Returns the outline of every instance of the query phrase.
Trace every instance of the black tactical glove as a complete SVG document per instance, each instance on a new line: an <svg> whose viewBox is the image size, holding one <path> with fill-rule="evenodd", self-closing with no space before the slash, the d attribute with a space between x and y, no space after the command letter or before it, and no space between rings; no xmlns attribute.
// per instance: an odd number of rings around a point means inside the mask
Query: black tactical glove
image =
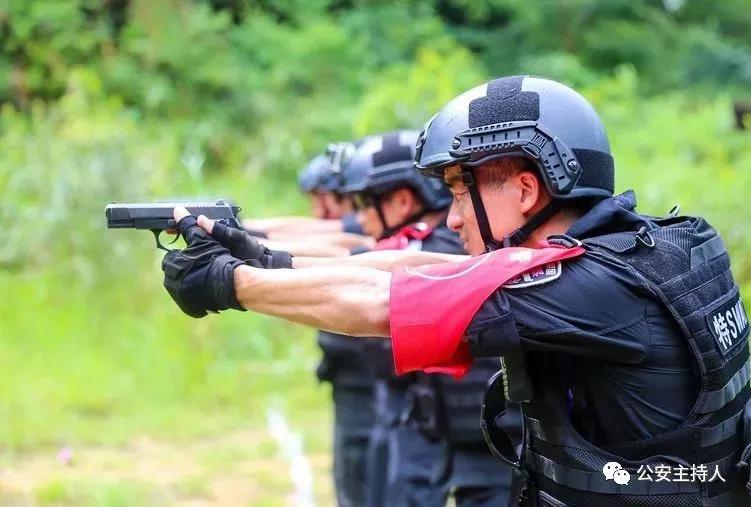
<svg viewBox="0 0 751 507"><path fill-rule="evenodd" d="M206 316L208 311L217 312L230 308L245 311L236 299L234 281L234 269L245 263L236 258L223 246L198 225L194 216L187 216L180 220L178 227L188 247L183 250L174 250L167 253L162 262L162 269L164 273L164 286L170 295L185 314L198 318Z"/></svg>
<svg viewBox="0 0 751 507"><path fill-rule="evenodd" d="M215 222L211 234L222 246L226 247L233 256L244 261L248 264L255 267L270 269L283 268L292 268L292 257L288 252L275 250L271 250L262 245L252 236L248 232L227 225L224 220L219 219Z"/></svg>

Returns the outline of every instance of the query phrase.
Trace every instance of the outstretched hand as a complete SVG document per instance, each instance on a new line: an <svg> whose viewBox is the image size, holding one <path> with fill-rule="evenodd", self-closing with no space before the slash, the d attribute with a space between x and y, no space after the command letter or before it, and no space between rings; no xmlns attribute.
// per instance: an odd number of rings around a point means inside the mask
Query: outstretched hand
<svg viewBox="0 0 751 507"><path fill-rule="evenodd" d="M223 246L228 249L231 255L254 267L263 268L286 268L291 267L291 256L286 252L269 250L243 229L238 229L226 223L222 220L213 220L201 215L196 220L197 225L216 240ZM183 207L177 207L174 211L174 218L178 223L191 214Z"/></svg>
<svg viewBox="0 0 751 507"><path fill-rule="evenodd" d="M185 208L177 208L174 213L178 229L188 246L183 250L173 250L167 253L162 262L165 288L184 313L194 317L203 317L209 312L217 312L231 308L240 310L244 310L236 299L234 283L234 270L245 262L232 255L230 251L200 226L197 219L188 213Z"/></svg>
<svg viewBox="0 0 751 507"><path fill-rule="evenodd" d="M207 232L210 234L212 234L215 222L217 221L210 219L203 215L199 215L197 218L197 224ZM190 215L187 209L183 207L176 207L174 211L174 217L177 223L184 217Z"/></svg>

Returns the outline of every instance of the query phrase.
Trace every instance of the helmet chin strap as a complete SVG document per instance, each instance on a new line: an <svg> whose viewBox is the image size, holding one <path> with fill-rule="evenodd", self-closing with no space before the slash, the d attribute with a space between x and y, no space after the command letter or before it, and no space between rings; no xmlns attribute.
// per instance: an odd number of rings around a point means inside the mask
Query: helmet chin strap
<svg viewBox="0 0 751 507"><path fill-rule="evenodd" d="M397 225L389 227L386 222L382 207L380 196L372 196L373 202L383 229L383 232L377 240L381 240L390 237L404 227L419 221L427 212L427 210L420 211L411 215Z"/></svg>
<svg viewBox="0 0 751 507"><path fill-rule="evenodd" d="M486 248L486 252L491 252L502 248L515 247L524 243L532 233L546 222L561 209L562 203L558 200L553 200L524 224L520 227L500 240L496 240L493 236L487 214L471 168L463 167L461 172L463 184L468 188L480 233Z"/></svg>

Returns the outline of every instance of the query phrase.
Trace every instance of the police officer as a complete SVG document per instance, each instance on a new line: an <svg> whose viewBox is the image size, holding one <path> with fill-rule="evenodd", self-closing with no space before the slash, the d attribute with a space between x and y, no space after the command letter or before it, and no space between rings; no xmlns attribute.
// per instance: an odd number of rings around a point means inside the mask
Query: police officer
<svg viewBox="0 0 751 507"><path fill-rule="evenodd" d="M333 169L330 157L324 154L320 154L311 159L298 176L298 183L300 190L308 196L310 202L312 215L316 218L323 219L341 219L343 215L351 212L351 204L348 200L343 198L339 191L341 183L340 179Z"/></svg>
<svg viewBox="0 0 751 507"><path fill-rule="evenodd" d="M189 254L205 254L188 272L208 274L200 283L174 271L164 279L174 299L189 313L230 308L250 309L304 323L334 327L351 334L390 334L397 373L421 370L464 374L474 358L502 354L505 372L504 397L522 403L526 438L516 449L503 439L504 411L488 415L485 425L493 447L517 466L514 501L521 505L724 506L749 505L744 486L749 480L748 462L751 451L751 407L749 403L749 324L721 237L703 218L676 216L657 218L636 214L633 192L613 196L614 167L605 131L590 104L570 88L543 78L518 76L494 80L454 98L428 124L419 141L416 159L420 171L444 178L455 196L447 224L459 232L473 258L468 261L436 256L360 260L360 270L261 270L240 266L234 253L251 263L261 255L258 251L239 251L235 244L193 229L194 218L184 218L180 225L190 240ZM304 301L325 279L331 303L314 309ZM345 308L338 308L349 294L362 294ZM170 254L180 267L185 254Z"/></svg>
<svg viewBox="0 0 751 507"><path fill-rule="evenodd" d="M334 409L333 448L333 471L336 496L339 506L364 505L366 490L366 454L374 421L372 387L373 377L369 369L369 345L360 340L325 331L319 331L317 340L323 354L316 373L319 381L331 383ZM259 234L247 226L253 224L269 229L273 240L263 239L264 245L283 249L297 255L331 256L349 254L349 248L335 244L342 235L338 230L351 234L362 234L362 230L357 222L350 197L341 192L344 184L358 184L358 174L349 174L349 181L344 181L339 165L346 154L354 150L353 143L337 143L329 146L328 154L315 156L298 175L299 189L309 197L314 220L303 217L290 217L247 221L244 229L255 236ZM359 250L366 241L357 241L352 245ZM304 235L294 229L303 225ZM286 240L285 232L292 233Z"/></svg>
<svg viewBox="0 0 751 507"><path fill-rule="evenodd" d="M322 351L322 359L317 369L319 381L331 383L334 406L333 459L334 480L337 500L339 507L364 506L368 486L366 460L370 436L374 424L373 399L373 377L369 369L369 344L364 341L325 331L318 331L318 343ZM359 184L358 175L350 173L349 180L344 180L341 171L335 171L333 165L341 159L341 153L347 149L343 143L330 149L330 154L317 156L303 169L298 180L300 189L310 196L313 212L316 218L342 221L342 229L349 232L362 233L353 212L350 197L342 192L343 186Z"/></svg>
<svg viewBox="0 0 751 507"><path fill-rule="evenodd" d="M298 183L300 190L308 196L313 217L295 217L253 218L244 220L244 226L251 234L258 235L284 241L298 241L302 238L319 240L323 239L331 243L351 247L371 248L372 242L366 240L353 212L351 200L341 193L341 171L361 140L353 142L330 143L326 153L312 158L299 174Z"/></svg>
<svg viewBox="0 0 751 507"><path fill-rule="evenodd" d="M325 219L341 220L341 232L361 235L363 232L355 216L351 199L343 193L342 166L348 162L357 146L365 139L354 142L343 142L330 144L325 155L318 155L312 159L299 175L298 182L300 189L309 196L314 218Z"/></svg>
<svg viewBox="0 0 751 507"><path fill-rule="evenodd" d="M478 414L487 381L497 369L498 360L486 359L478 362L465 379L458 381L444 375L432 377L422 374L397 377L394 372L390 342L378 340L371 358L375 373L376 425L371 436L370 459L373 480L368 505L378 506L419 505L445 505L449 492L453 491L457 505L497 505L507 502L510 471L494 459L485 446L478 424ZM397 131L373 136L359 147L343 171L344 180L350 177L352 183L343 185L343 191L353 197L360 225L367 234L379 240L375 249L406 249L454 254L465 254L457 235L447 228L445 221L451 196L441 181L420 176L413 168L414 154L418 131ZM388 475L380 481L376 479L382 471ZM365 173L364 179L351 176Z"/></svg>
<svg viewBox="0 0 751 507"><path fill-rule="evenodd" d="M441 227L450 198L445 188L419 176L412 168L417 132L398 131L373 136L355 151L350 162L341 170L344 183L342 190L354 203L358 222L365 233L377 240L376 249L420 249L424 246L439 250L456 250L461 248L455 235L445 227ZM395 501L404 495L407 485L399 473L400 469L419 470L428 468L423 462L426 458L430 461L428 446L423 446L423 455L406 456L399 449L398 426L405 409L407 387L414 381L414 374L398 378L394 373L390 345L381 340L371 344L371 370L374 375L375 424L370 439L368 462L370 482L366 505L373 507L396 505ZM423 473L421 483L431 484L429 474ZM384 175L388 179L385 186L382 182Z"/></svg>

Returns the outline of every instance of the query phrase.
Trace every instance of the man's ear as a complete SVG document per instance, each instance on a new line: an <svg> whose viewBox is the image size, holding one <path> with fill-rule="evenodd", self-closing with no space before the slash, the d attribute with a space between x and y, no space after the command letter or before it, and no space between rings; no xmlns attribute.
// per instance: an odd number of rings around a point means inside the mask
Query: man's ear
<svg viewBox="0 0 751 507"><path fill-rule="evenodd" d="M422 212L424 207L421 199L419 198L417 193L413 190L409 188L408 193L410 201L410 207L409 207L411 215L417 214Z"/></svg>
<svg viewBox="0 0 751 507"><path fill-rule="evenodd" d="M418 211L419 211L420 204L418 199L411 189L407 188L399 188L393 192L392 199L394 204L401 214L403 219L407 218Z"/></svg>
<svg viewBox="0 0 751 507"><path fill-rule="evenodd" d="M540 180L536 175L528 171L521 171L517 176L517 181L520 192L520 210L522 214L527 214L534 210L535 213L540 207L540 202L544 193L544 189Z"/></svg>

